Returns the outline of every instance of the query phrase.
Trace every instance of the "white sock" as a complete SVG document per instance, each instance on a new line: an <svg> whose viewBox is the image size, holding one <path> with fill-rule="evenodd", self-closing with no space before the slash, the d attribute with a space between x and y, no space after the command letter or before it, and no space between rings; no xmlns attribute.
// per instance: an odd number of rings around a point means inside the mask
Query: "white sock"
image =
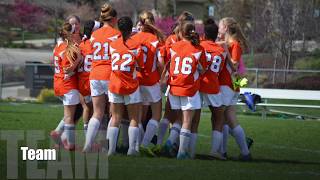
<svg viewBox="0 0 320 180"><path fill-rule="evenodd" d="M116 151L117 141L119 129L118 127L109 127L107 132L109 140L109 146L108 155L111 155L115 153Z"/></svg>
<svg viewBox="0 0 320 180"><path fill-rule="evenodd" d="M130 126L128 129L129 139L129 148L128 152L131 151L136 150L134 151L138 151L137 148L138 146L139 148L139 139L140 129L138 127L134 127Z"/></svg>
<svg viewBox="0 0 320 180"><path fill-rule="evenodd" d="M123 121L121 124L121 131L120 129L122 136L122 145L125 147L129 147L129 137L128 133L129 123L126 119L124 123Z"/></svg>
<svg viewBox="0 0 320 180"><path fill-rule="evenodd" d="M190 154L191 158L194 158L195 157L196 147L197 137L197 133L191 133L190 142L190 148L189 146L190 150Z"/></svg>
<svg viewBox="0 0 320 180"><path fill-rule="evenodd" d="M158 121L154 120L155 119L150 119L147 125L146 129L142 143L143 146L146 147L149 145L153 137L156 133L158 129L159 124Z"/></svg>
<svg viewBox="0 0 320 180"><path fill-rule="evenodd" d="M62 142L63 142L67 140L67 136L65 131L63 131L60 137Z"/></svg>
<svg viewBox="0 0 320 180"><path fill-rule="evenodd" d="M74 132L75 128L75 125L73 124L64 124L64 130L66 137L66 138L68 145L74 145L75 143L75 133L74 135L75 131Z"/></svg>
<svg viewBox="0 0 320 180"><path fill-rule="evenodd" d="M85 123L84 126L84 130L83 128L84 132L85 136L86 136L88 127L88 123Z"/></svg>
<svg viewBox="0 0 320 180"><path fill-rule="evenodd" d="M229 132L229 127L228 125L224 125L223 128L223 133L222 131L223 135L222 144L220 148L220 153L223 154L227 152L227 148Z"/></svg>
<svg viewBox="0 0 320 180"><path fill-rule="evenodd" d="M223 134L223 133L216 130L212 131L212 142L211 153L217 153L219 150L222 144Z"/></svg>
<svg viewBox="0 0 320 180"><path fill-rule="evenodd" d="M161 145L163 142L164 137L167 131L169 124L169 120L165 118L161 120L159 124L159 129L157 139L157 145Z"/></svg>
<svg viewBox="0 0 320 180"><path fill-rule="evenodd" d="M109 128L111 124L112 118L110 118L108 124L108 128ZM107 132L106 139L109 139L108 134Z"/></svg>
<svg viewBox="0 0 320 180"><path fill-rule="evenodd" d="M63 118L59 123L55 130L55 131L59 131L57 132L62 133L64 129L64 123L65 125L64 120Z"/></svg>
<svg viewBox="0 0 320 180"><path fill-rule="evenodd" d="M96 136L98 132L100 124L100 121L97 119L93 117L89 120L88 127L86 135L86 139L84 147L84 150L88 150L91 149L92 143L93 143Z"/></svg>
<svg viewBox="0 0 320 180"><path fill-rule="evenodd" d="M191 134L190 130L182 128L180 132L180 144L178 154L184 153L188 152L190 146Z"/></svg>
<svg viewBox="0 0 320 180"><path fill-rule="evenodd" d="M179 133L180 135L181 125L178 123L174 123L170 131L170 133L168 139L172 144L177 143L178 141Z"/></svg>
<svg viewBox="0 0 320 180"><path fill-rule="evenodd" d="M250 153L246 142L246 138L243 128L239 125L237 126L233 129L232 130L232 134L234 137L236 141L239 146L242 155L248 155Z"/></svg>
<svg viewBox="0 0 320 180"><path fill-rule="evenodd" d="M142 124L140 123L139 122L138 126L140 130L140 131L139 135L140 133L139 138L139 143L140 145L144 136L144 129Z"/></svg>

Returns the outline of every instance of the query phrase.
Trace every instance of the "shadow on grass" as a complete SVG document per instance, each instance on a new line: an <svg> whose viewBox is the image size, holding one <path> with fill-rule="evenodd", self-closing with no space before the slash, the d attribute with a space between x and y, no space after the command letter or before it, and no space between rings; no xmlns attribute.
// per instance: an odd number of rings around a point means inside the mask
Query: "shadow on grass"
<svg viewBox="0 0 320 180"><path fill-rule="evenodd" d="M283 164L292 164L309 165L320 165L320 162L312 162L295 160L279 159L273 159L255 158L251 159L253 160L247 161L242 161L238 158L234 157L228 157L227 161L245 162L254 163L266 163ZM209 155L203 154L197 154L195 158L199 160L216 160L218 159L216 159ZM223 160L219 160L220 161L225 161Z"/></svg>

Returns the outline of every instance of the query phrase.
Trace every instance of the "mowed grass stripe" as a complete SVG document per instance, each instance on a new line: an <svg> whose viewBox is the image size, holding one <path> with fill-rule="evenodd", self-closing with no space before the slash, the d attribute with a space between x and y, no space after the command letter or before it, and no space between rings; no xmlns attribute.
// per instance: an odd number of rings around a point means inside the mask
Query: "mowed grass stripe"
<svg viewBox="0 0 320 180"><path fill-rule="evenodd" d="M110 157L109 161L109 167L110 179L208 179L212 179L216 178L225 179L320 179L320 143L319 139L320 135L320 122L316 121L302 121L293 119L285 120L278 118L269 118L262 120L260 116L250 116L239 114L238 119L248 135L254 139L255 143L251 150L255 161L249 162L241 162L234 160L224 161L202 160L198 160L179 161L174 159L160 158L143 158L139 157L135 158L123 156ZM63 114L63 107L59 105L44 104L14 103L8 103L2 102L0 105L0 124L1 130L45 130L47 133L57 125ZM211 140L211 136L210 113L203 113L199 129L199 135L197 149L197 154L208 154L210 150ZM236 159L239 154L239 150L232 137L229 137L228 154L232 159ZM1 141L0 145L1 165L0 171L1 177L5 172L6 157L5 142ZM25 166L25 162L21 161L22 167L19 174L20 179L24 179L26 173ZM48 140L41 141L39 146L44 148L48 147ZM80 131L82 128L82 122L77 127ZM45 168L45 163L41 163L40 167ZM20 142L19 145L25 144L25 142Z"/></svg>

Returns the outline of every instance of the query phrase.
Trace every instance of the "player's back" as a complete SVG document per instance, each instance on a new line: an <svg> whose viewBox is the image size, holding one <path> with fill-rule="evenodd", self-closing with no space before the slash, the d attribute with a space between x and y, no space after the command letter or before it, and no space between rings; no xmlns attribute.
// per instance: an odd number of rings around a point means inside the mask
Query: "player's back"
<svg viewBox="0 0 320 180"><path fill-rule="evenodd" d="M171 45L170 52L170 59L171 59L169 72L170 76L170 82L169 80L170 87L170 91L173 95L180 96L193 96L199 88L199 83L198 79L199 77L199 73L198 69L205 65L204 49L200 46L195 46L191 44L191 42L182 40ZM201 66L198 62L202 61Z"/></svg>
<svg viewBox="0 0 320 180"><path fill-rule="evenodd" d="M119 38L119 39L115 41L110 44L110 50L112 61L112 71L111 75L110 80L109 90L114 93L121 94L130 94L134 92L138 88L139 82L136 76L136 67L139 65L141 68L143 66L142 61L140 44L130 38L129 38L124 45L123 38Z"/></svg>
<svg viewBox="0 0 320 180"><path fill-rule="evenodd" d="M55 66L54 85L54 89L55 93L57 96L61 96L65 94L72 89L77 89L77 79L75 75L69 76L71 77L66 78L66 74L64 72L64 68L66 68L70 66L70 63L66 56L66 55L65 51L67 47L67 43L63 42L61 44L57 44L56 48L54 50L54 62Z"/></svg>
<svg viewBox="0 0 320 180"><path fill-rule="evenodd" d="M200 84L200 91L203 92L211 94L215 94L219 92L220 87L219 80L218 78L225 61L226 53L222 47L214 42L209 40L205 40L201 42L201 45L204 49L205 50L208 69L201 77Z"/></svg>
<svg viewBox="0 0 320 180"><path fill-rule="evenodd" d="M138 72L137 76L141 85L151 86L158 82L160 78L160 75L157 69L158 53L162 45L159 41L156 35L153 34L148 32L140 32L131 37L133 38L132 39L140 44L143 54L143 58L144 68L142 72Z"/></svg>
<svg viewBox="0 0 320 180"><path fill-rule="evenodd" d="M109 80L111 71L110 63L111 65L110 57L109 46L112 41L114 41L120 37L121 35L119 31L109 26L105 26L93 32L91 37L90 39L92 46L93 52L93 56L92 71L90 75L90 79L97 80Z"/></svg>

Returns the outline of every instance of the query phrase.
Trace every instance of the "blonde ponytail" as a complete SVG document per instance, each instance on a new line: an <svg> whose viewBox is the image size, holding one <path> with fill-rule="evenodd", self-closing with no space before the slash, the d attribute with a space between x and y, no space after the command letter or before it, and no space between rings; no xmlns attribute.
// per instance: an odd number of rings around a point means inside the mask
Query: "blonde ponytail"
<svg viewBox="0 0 320 180"><path fill-rule="evenodd" d="M246 38L239 24L235 19L230 17L226 17L221 20L225 25L227 28L227 38L230 38L239 41L242 49L244 50L248 49L247 39Z"/></svg>
<svg viewBox="0 0 320 180"><path fill-rule="evenodd" d="M66 56L72 67L74 64L78 57L80 53L80 50L76 43L72 40L72 32L73 28L71 24L67 22L65 22L62 27L62 28L59 33L61 37L65 42L66 40L67 46L65 51L66 55Z"/></svg>
<svg viewBox="0 0 320 180"><path fill-rule="evenodd" d="M165 37L162 32L161 30L154 26L155 22L155 21L154 17L152 13L148 11L143 11L139 16L139 22L140 22L142 27L141 30L143 32L149 32L157 36L157 37L160 42L164 42L165 41Z"/></svg>

